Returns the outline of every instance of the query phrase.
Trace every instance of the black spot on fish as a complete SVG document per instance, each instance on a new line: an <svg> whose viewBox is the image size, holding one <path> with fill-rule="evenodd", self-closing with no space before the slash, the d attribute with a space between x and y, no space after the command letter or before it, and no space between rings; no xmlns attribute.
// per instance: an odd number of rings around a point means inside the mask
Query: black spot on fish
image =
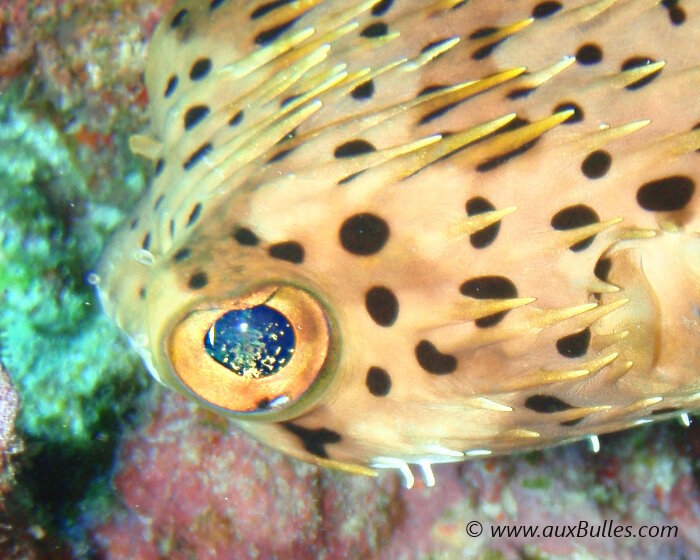
<svg viewBox="0 0 700 560"><path fill-rule="evenodd" d="M557 397L547 395L532 395L525 400L525 407L536 412L545 413L553 413L575 408Z"/></svg>
<svg viewBox="0 0 700 560"><path fill-rule="evenodd" d="M443 39L434 40L425 45L421 50L421 54L433 49L439 46L447 43L452 40L452 37L442 38Z"/></svg>
<svg viewBox="0 0 700 560"><path fill-rule="evenodd" d="M591 208L585 205L580 204L565 208L555 214L551 220L551 226L556 230L565 231L587 226L599 222L598 214ZM584 250L592 244L595 237L595 235L587 238L570 246L571 250L576 252Z"/></svg>
<svg viewBox="0 0 700 560"><path fill-rule="evenodd" d="M361 33L361 36L367 38L378 38L387 35L389 29L386 23L382 22L376 22L364 28Z"/></svg>
<svg viewBox="0 0 700 560"><path fill-rule="evenodd" d="M683 176L672 176L648 182L643 185L639 189L636 196L638 204L647 211L664 212L677 211L682 209L690 202L695 190L695 184L689 177Z"/></svg>
<svg viewBox="0 0 700 560"><path fill-rule="evenodd" d="M351 182L358 177L365 171L363 170L358 172L349 175L340 180L336 183L340 186L347 184Z"/></svg>
<svg viewBox="0 0 700 560"><path fill-rule="evenodd" d="M328 454L326 450L326 445L340 442L342 438L337 432L325 428L313 429L308 429L290 422L285 422L281 424L285 429L299 438L305 450L310 453L318 457L324 458L328 458Z"/></svg>
<svg viewBox="0 0 700 560"><path fill-rule="evenodd" d="M527 97L533 92L537 89L533 87L522 87L511 90L506 97L509 99L514 100Z"/></svg>
<svg viewBox="0 0 700 560"><path fill-rule="evenodd" d="M370 288L365 295L365 305L368 313L375 323L384 327L388 327L394 324L397 318L399 310L399 305L398 300L391 290L382 286Z"/></svg>
<svg viewBox="0 0 700 560"><path fill-rule="evenodd" d="M186 19L189 15L188 9L181 9L176 13L171 21L170 26L173 29L175 29L182 25L182 24Z"/></svg>
<svg viewBox="0 0 700 560"><path fill-rule="evenodd" d="M583 111L580 106L572 102L568 101L559 104L554 108L553 113L554 114L564 111L573 110L574 112L569 118L562 123L567 125L574 124L578 123L582 121L584 117Z"/></svg>
<svg viewBox="0 0 700 560"><path fill-rule="evenodd" d="M448 86L444 85L440 85L434 84L435 85L430 85L425 87L418 93L417 97L430 94L439 91L446 89Z"/></svg>
<svg viewBox="0 0 700 560"><path fill-rule="evenodd" d="M204 158L212 151L213 147L210 143L206 143L201 146L184 162L183 167L186 171L188 171L193 168L196 164Z"/></svg>
<svg viewBox="0 0 700 560"><path fill-rule="evenodd" d="M515 298L519 295L516 286L507 277L495 276L484 276L473 278L464 282L460 287L460 293L465 296L477 299L508 299ZM479 318L475 320L475 325L480 328L488 328L496 325L505 317L508 311L504 311Z"/></svg>
<svg viewBox="0 0 700 560"><path fill-rule="evenodd" d="M243 246L254 246L258 245L259 241L258 237L253 231L248 228L244 227L237 227L234 232L233 236L237 243Z"/></svg>
<svg viewBox="0 0 700 560"><path fill-rule="evenodd" d="M260 46L266 46L278 39L283 34L295 24L298 18L296 18L261 32L256 36L254 42Z"/></svg>
<svg viewBox="0 0 700 560"><path fill-rule="evenodd" d="M471 58L474 60L482 60L490 56L494 51L505 39L501 39L490 43L479 48L472 53Z"/></svg>
<svg viewBox="0 0 700 560"><path fill-rule="evenodd" d="M362 83L357 86L351 91L351 95L354 99L359 100L364 100L369 99L373 96L375 89L374 83L371 79Z"/></svg>
<svg viewBox="0 0 700 560"><path fill-rule="evenodd" d="M482 249L487 247L495 241L500 229L500 221L492 224L470 235L470 242L473 247L477 249ZM493 211L496 209L494 205L484 197L473 197L466 202L466 211L468 216L473 216Z"/></svg>
<svg viewBox="0 0 700 560"><path fill-rule="evenodd" d="M372 8L371 12L373 16L380 16L385 14L391 8L393 4L393 0L382 0L375 4Z"/></svg>
<svg viewBox="0 0 700 560"><path fill-rule="evenodd" d="M368 256L378 253L384 246L388 240L390 231L388 225L382 218L370 213L360 213L352 216L344 221L340 229L339 235L341 244L346 251L355 255L362 256Z"/></svg>
<svg viewBox="0 0 700 560"><path fill-rule="evenodd" d="M541 2L534 7L532 14L533 17L539 19L551 16L562 9L562 3L557 1L545 1Z"/></svg>
<svg viewBox="0 0 700 560"><path fill-rule="evenodd" d="M366 385L371 395L383 397L389 394L391 387L391 379L387 371L379 367L373 366L368 369L366 380Z"/></svg>
<svg viewBox="0 0 700 560"><path fill-rule="evenodd" d="M662 0L662 6L668 10L669 19L674 26L682 25L685 22L687 17L684 9L679 5L681 0Z"/></svg>
<svg viewBox="0 0 700 560"><path fill-rule="evenodd" d="M199 217L201 213L202 206L201 203L197 203L192 209L188 218L187 225L186 223L187 227L188 227L195 223Z"/></svg>
<svg viewBox="0 0 700 560"><path fill-rule="evenodd" d="M264 16L278 8L282 7L289 4L293 2L293 0L275 0L277 1L268 2L261 5L252 12L250 16L252 20L258 19Z"/></svg>
<svg viewBox="0 0 700 560"><path fill-rule="evenodd" d="M173 261L176 262L180 262L190 257L191 253L190 249L186 248L183 248L179 250L173 255Z"/></svg>
<svg viewBox="0 0 700 560"><path fill-rule="evenodd" d="M625 71L653 64L655 61L648 57L640 56L636 56L628 59L624 62L621 68ZM654 80L658 76L662 69L658 69L652 73L625 86L629 90L636 90L645 86Z"/></svg>
<svg viewBox="0 0 700 560"><path fill-rule="evenodd" d="M442 116L452 109L456 107L459 103L449 103L444 106L434 110L430 112L425 115L418 121L418 125L421 126L426 124Z"/></svg>
<svg viewBox="0 0 700 560"><path fill-rule="evenodd" d="M282 161L292 153L297 147L292 147L294 148L289 148L281 150L272 156L266 163L276 163Z"/></svg>
<svg viewBox="0 0 700 560"><path fill-rule="evenodd" d="M497 27L488 26L490 27L482 27L476 30L469 35L469 39L473 39L472 40L484 38L490 36L494 34L498 31Z"/></svg>
<svg viewBox="0 0 700 560"><path fill-rule="evenodd" d="M208 115L210 111L209 107L202 105L198 105L190 108L186 111L184 118L184 126L185 130L190 130L194 127L200 122Z"/></svg>
<svg viewBox="0 0 700 560"><path fill-rule="evenodd" d="M455 371L457 367L457 359L451 355L439 352L435 345L426 340L422 340L418 344L415 349L416 358L420 366L429 373L437 375L442 375L451 373Z"/></svg>
<svg viewBox="0 0 700 560"><path fill-rule="evenodd" d="M204 288L208 283L208 277L206 273L200 271L193 274L190 278L188 284L190 288L194 290L198 290Z"/></svg>
<svg viewBox="0 0 700 560"><path fill-rule="evenodd" d="M581 331L558 339L556 343L556 347L559 354L568 358L576 358L584 356L588 350L591 338L591 333L590 328L586 328Z"/></svg>
<svg viewBox="0 0 700 560"><path fill-rule="evenodd" d="M289 241L285 242L282 242L271 245L268 250L268 254L273 258L290 262L295 264L299 264L303 262L305 253L303 246L297 242L293 241Z"/></svg>
<svg viewBox="0 0 700 560"><path fill-rule="evenodd" d="M190 70L189 76L191 80L196 81L200 80L206 77L209 73L212 67L211 59L207 58L203 58L197 60L192 66Z"/></svg>
<svg viewBox="0 0 700 560"><path fill-rule="evenodd" d="M462 284L459 290L463 295L477 299L507 299L517 297L517 290L514 284L507 278L500 276L481 276L467 281Z"/></svg>
<svg viewBox="0 0 700 560"><path fill-rule="evenodd" d="M364 140L357 139L347 142L337 147L334 151L335 158L350 158L376 151L376 148L370 143Z"/></svg>
<svg viewBox="0 0 700 560"><path fill-rule="evenodd" d="M587 156L582 163L581 168L583 174L590 179L598 179L604 177L611 167L612 159L609 153L603 150L596 150Z"/></svg>
<svg viewBox="0 0 700 560"><path fill-rule="evenodd" d="M297 95L295 95L289 96L283 99L280 103L280 107L283 108L287 106L295 101L301 97L301 94Z"/></svg>
<svg viewBox="0 0 700 560"><path fill-rule="evenodd" d="M173 94L177 87L179 81L177 76L175 74L169 78L164 91L164 97L168 98Z"/></svg>
<svg viewBox="0 0 700 560"><path fill-rule="evenodd" d="M576 53L576 59L579 64L584 65L594 65L600 63L602 60L603 56L601 48L597 45L592 43L588 43L581 46Z"/></svg>
<svg viewBox="0 0 700 560"><path fill-rule="evenodd" d="M228 122L228 125L232 127L238 126L243 120L244 118L244 113L241 109L232 116Z"/></svg>
<svg viewBox="0 0 700 560"><path fill-rule="evenodd" d="M607 281L610 271L612 267L612 262L610 258L606 257L600 257L596 263L594 269L594 275L599 279L603 281Z"/></svg>
<svg viewBox="0 0 700 560"><path fill-rule="evenodd" d="M477 171L483 173L493 170L515 157L521 155L534 147L540 138L536 138L511 151L485 161L477 165ZM496 132L496 134L502 134L525 126L530 124L528 120L516 117L505 126Z"/></svg>

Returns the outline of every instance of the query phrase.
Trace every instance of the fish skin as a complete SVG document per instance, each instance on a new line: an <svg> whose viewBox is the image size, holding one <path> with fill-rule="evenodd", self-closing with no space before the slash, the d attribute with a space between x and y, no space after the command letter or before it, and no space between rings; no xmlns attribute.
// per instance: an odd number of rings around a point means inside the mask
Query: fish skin
<svg viewBox="0 0 700 560"><path fill-rule="evenodd" d="M539 2L434 1L352 2L310 0L267 2L179 2L165 18L153 38L146 73L152 128L149 137L134 137L131 148L157 162L153 186L102 257L98 290L104 309L126 333L156 379L231 418L263 442L302 460L368 474L367 466L404 468L559 444L692 410L700 405L700 129L700 51L700 1L683 1L671 8L655 0ZM202 335L227 309L279 301L295 326L297 356L265 385L237 377L205 354ZM236 386L236 409L222 406ZM196 384L217 402L202 397Z"/></svg>

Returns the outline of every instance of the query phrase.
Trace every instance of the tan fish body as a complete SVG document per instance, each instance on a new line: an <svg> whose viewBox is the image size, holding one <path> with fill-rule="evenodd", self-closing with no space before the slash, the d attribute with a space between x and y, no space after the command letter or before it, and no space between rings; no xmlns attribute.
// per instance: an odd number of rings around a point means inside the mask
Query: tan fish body
<svg viewBox="0 0 700 560"><path fill-rule="evenodd" d="M385 467L400 468L410 482L410 464L418 464L430 481L430 465L563 443L694 410L700 402L700 133L700 0L575 0L560 2L470 0L178 1L152 40L145 78L151 100L152 136L133 138L132 148L156 161L156 179L132 217L104 254L98 290L105 310L126 333L156 379L232 419L263 442L303 460L359 472Z"/></svg>

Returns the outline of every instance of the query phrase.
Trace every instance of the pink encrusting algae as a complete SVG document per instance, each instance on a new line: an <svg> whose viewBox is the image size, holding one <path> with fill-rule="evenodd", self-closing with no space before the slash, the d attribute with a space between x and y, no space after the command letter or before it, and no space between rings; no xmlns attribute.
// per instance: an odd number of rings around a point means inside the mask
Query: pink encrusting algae
<svg viewBox="0 0 700 560"><path fill-rule="evenodd" d="M233 558L278 558L313 559L368 558L399 560L434 558L463 558L513 560L525 558L594 558L604 560L697 558L700 554L700 494L691 469L700 456L687 448L697 444L700 433L695 423L687 430L669 425L643 428L636 439L620 433L602 438L602 450L596 455L582 444L521 457L496 458L436 467L437 486L428 489L419 479L412 490L399 489L396 475L385 473L379 480L347 476L293 461L226 427L222 419L198 409L182 397L157 391L149 406L152 420L125 437L117 464L114 483L122 504L90 532L96 548L103 558L156 558L218 560ZM490 538L489 527L526 526L602 525L608 519L637 531L643 524L679 528L676 538L530 538L510 536ZM480 521L484 534L471 538L464 530L469 521Z"/></svg>
<svg viewBox="0 0 700 560"><path fill-rule="evenodd" d="M362 477L326 478L314 466L292 461L253 442L243 432L231 431L223 419L196 407L178 396L168 395L155 404L153 421L125 440L114 484L127 508L94 531L93 536L106 558L197 558L202 560L232 558L294 558L300 560L372 557L387 543L392 529L402 517L398 481L392 476L380 482Z"/></svg>
<svg viewBox="0 0 700 560"><path fill-rule="evenodd" d="M19 403L17 393L1 363L0 366L0 474L4 469L7 462L7 456L10 454L14 435L15 420Z"/></svg>

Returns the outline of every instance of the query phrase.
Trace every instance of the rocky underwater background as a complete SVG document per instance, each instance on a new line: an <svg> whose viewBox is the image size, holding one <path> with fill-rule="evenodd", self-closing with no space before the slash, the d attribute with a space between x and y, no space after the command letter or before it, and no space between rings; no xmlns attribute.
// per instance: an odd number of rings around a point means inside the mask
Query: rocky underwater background
<svg viewBox="0 0 700 560"><path fill-rule="evenodd" d="M700 559L700 419L686 428L674 421L601 437L601 451L592 454L586 442L530 454L435 467L437 486L428 489L419 479L413 490L404 490L397 475L385 472L375 479L330 472L282 456L251 440L221 418L207 412L153 382L116 327L103 315L88 279L109 236L144 191L153 173L149 162L129 154L128 136L147 130L147 95L141 79L149 38L172 0L0 0L0 403L0 559L231 559L258 558L331 559L352 558L421 559ZM489 526L575 525L583 520L592 526L612 519L616 525L678 526L676 538L567 538L489 537ZM466 526L476 520L486 528L480 536L469 536Z"/></svg>

